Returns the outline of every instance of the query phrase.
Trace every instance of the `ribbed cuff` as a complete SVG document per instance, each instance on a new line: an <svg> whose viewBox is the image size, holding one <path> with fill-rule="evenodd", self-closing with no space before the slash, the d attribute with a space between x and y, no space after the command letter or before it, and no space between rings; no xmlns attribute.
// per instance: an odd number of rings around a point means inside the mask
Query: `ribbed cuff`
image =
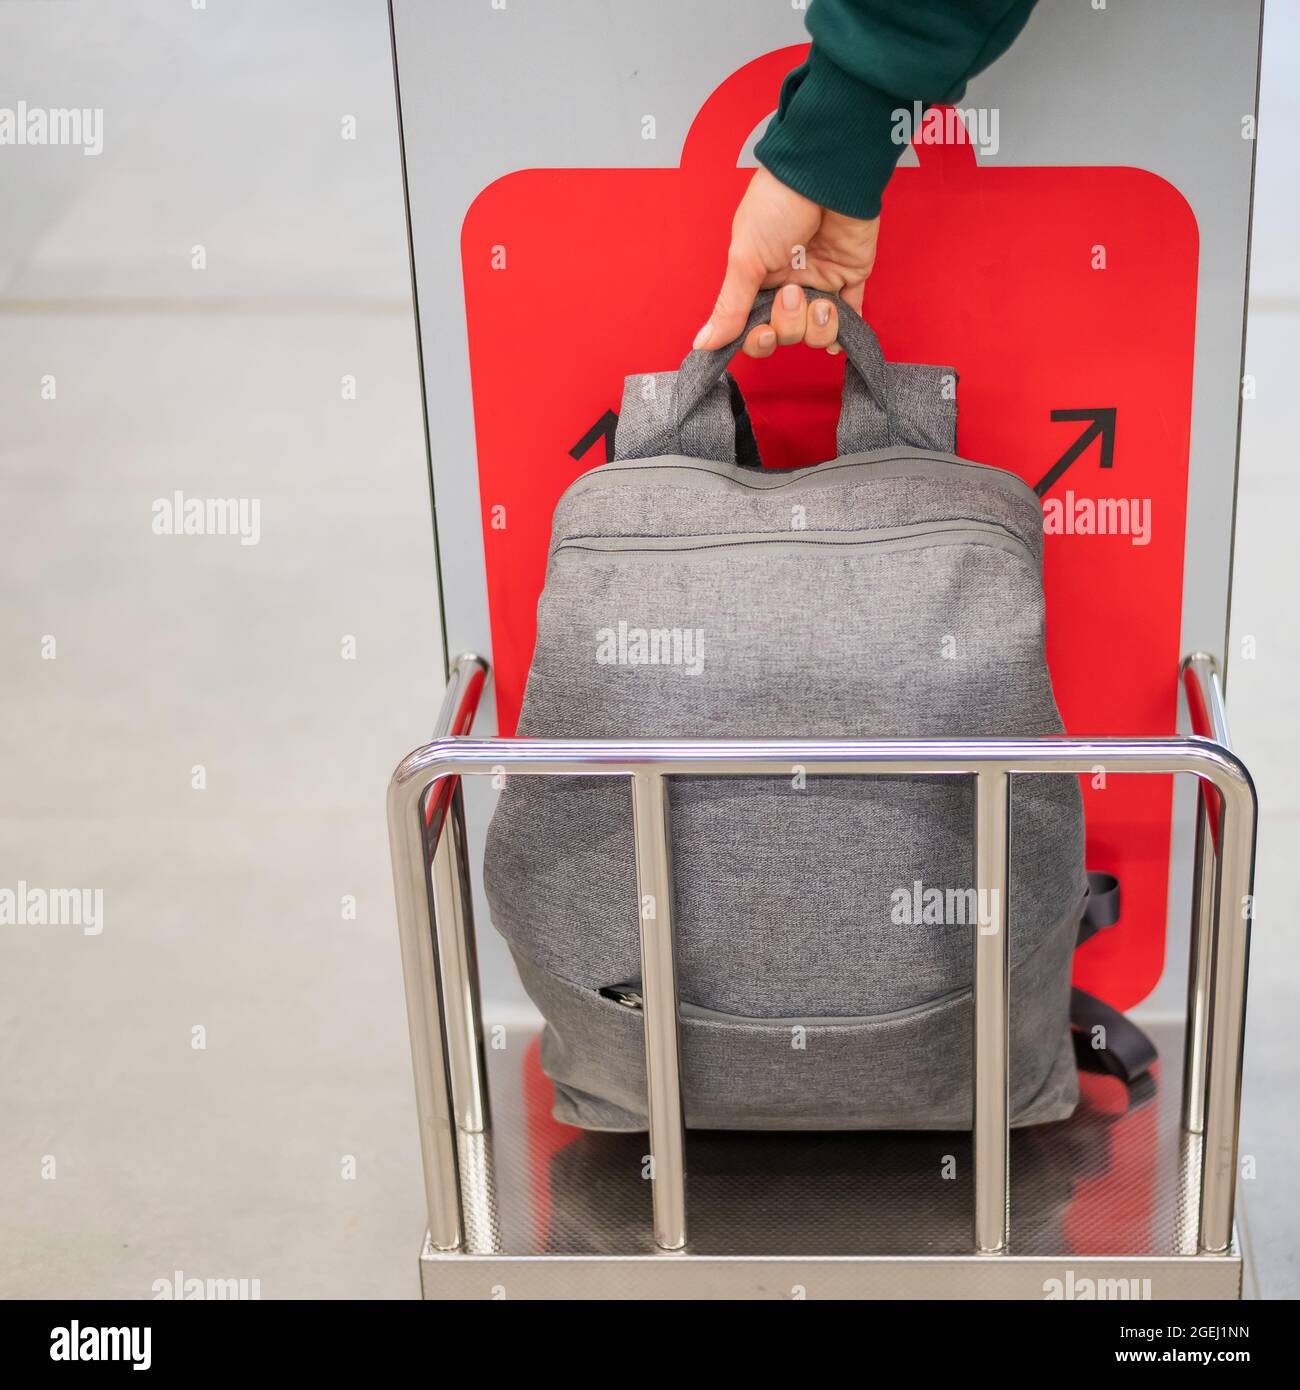
<svg viewBox="0 0 1300 1390"><path fill-rule="evenodd" d="M907 107L900 99L851 76L820 55L815 43L808 62L788 76L783 86L779 108L756 147L756 158L781 182L823 206L848 216L871 219L880 214L881 196L906 145L892 139L899 110Z"/></svg>

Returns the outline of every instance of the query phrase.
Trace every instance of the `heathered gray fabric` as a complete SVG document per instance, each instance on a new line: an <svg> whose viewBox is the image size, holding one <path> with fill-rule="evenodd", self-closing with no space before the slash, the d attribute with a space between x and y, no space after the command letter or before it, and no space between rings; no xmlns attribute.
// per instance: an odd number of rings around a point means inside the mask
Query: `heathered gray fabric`
<svg viewBox="0 0 1300 1390"><path fill-rule="evenodd" d="M956 452L956 371L947 367L915 364L887 363L888 410L883 413L851 364L846 366L837 433L837 453L842 456L889 447L891 443L905 441L919 447L950 454Z"/></svg>
<svg viewBox="0 0 1300 1390"><path fill-rule="evenodd" d="M1015 477L893 438L891 448L776 476L681 455L609 464L580 478L558 503L535 650L517 732L544 737L866 737L1046 736L1062 732L1044 656L1041 504ZM669 795L688 1122L697 1127L944 1128L968 1124L972 921L909 920L915 896L937 889L959 908L974 879L969 779L802 777L795 767L787 779L672 779ZM629 788L619 781L517 778L506 787L489 832L484 876L494 923L516 951L524 984L548 1020L542 1061L557 1084L557 1117L594 1128L637 1127L645 1107L640 1016L596 992L638 981L640 969ZM1009 951L1013 968L1013 1111L1018 1124L1063 1117L1077 1094L1068 1036L1069 965L1084 892L1082 800L1074 777L1017 777L1011 799ZM635 664L637 630L666 633L658 664ZM816 1019L807 1051L788 1048L790 1019ZM938 398L924 383L895 426ZM701 1020L696 1008L732 1016Z"/></svg>
<svg viewBox="0 0 1300 1390"><path fill-rule="evenodd" d="M944 524L966 521L1005 529L1028 549L1035 565L1041 565L1043 513L1032 491L1012 475L941 455L884 451L788 472L743 469L676 457L610 463L577 479L559 502L552 536L551 560L559 543L586 538L709 536L762 532L793 541L810 532L839 532L847 536L927 523ZM535 655L545 660L549 654L539 645Z"/></svg>
<svg viewBox="0 0 1300 1390"><path fill-rule="evenodd" d="M745 1129L969 1129L971 1120L970 1046L972 1026L970 990L909 1015L853 1024L793 1024L695 1016L687 1009L680 1023L687 1124L694 1128ZM521 981L548 1020L542 1043L541 1063L555 1085L555 1119L585 1128L614 1131L646 1129L645 1073L641 1013L555 977L515 951ZM1038 951L1012 973L1012 1113L1017 1127L1067 1118L1077 1102L1077 1077L1072 1044L1059 1022L1068 1005L1069 962L1078 920L1067 920L1045 938Z"/></svg>
<svg viewBox="0 0 1300 1390"><path fill-rule="evenodd" d="M616 456L641 458L666 452L680 452L696 458L732 462L735 458L735 424L726 380L715 382L680 430L675 415L677 372L659 372L630 376L625 380L616 433Z"/></svg>

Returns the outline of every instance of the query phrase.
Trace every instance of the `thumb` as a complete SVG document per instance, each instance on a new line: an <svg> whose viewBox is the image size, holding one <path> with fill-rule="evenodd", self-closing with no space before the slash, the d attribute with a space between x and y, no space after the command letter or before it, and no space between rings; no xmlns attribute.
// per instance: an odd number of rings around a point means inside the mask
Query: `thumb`
<svg viewBox="0 0 1300 1390"><path fill-rule="evenodd" d="M692 345L694 350L718 347L737 339L741 334L764 277L763 270L744 264L734 257L729 257L725 277L712 314L697 334Z"/></svg>

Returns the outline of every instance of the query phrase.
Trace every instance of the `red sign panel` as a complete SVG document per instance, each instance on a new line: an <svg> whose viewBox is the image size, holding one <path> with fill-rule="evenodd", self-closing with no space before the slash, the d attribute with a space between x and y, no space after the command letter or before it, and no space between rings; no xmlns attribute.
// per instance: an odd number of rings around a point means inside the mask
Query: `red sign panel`
<svg viewBox="0 0 1300 1390"><path fill-rule="evenodd" d="M1179 191L1151 172L1121 167L1003 167L977 164L969 143L918 146L919 167L898 169L886 193L877 265L863 307L891 360L949 364L957 368L960 454L1015 472L1040 491L1045 506L1049 660L1066 727L1075 735L1164 735L1175 730L1198 252L1197 223ZM718 290L733 212L751 173L735 165L742 143L775 104L781 78L807 51L799 46L755 59L721 84L695 118L676 169L534 169L506 175L479 194L463 222L462 247L499 729L513 732L533 645L552 511L566 485L604 459L625 374L678 367ZM1077 982L1123 1008L1148 994L1163 966L1171 813L1171 778L1108 776L1100 769L1084 781L1089 865L1122 876L1125 918L1080 951ZM800 348L736 365L766 464L813 463L832 456L843 360Z"/></svg>

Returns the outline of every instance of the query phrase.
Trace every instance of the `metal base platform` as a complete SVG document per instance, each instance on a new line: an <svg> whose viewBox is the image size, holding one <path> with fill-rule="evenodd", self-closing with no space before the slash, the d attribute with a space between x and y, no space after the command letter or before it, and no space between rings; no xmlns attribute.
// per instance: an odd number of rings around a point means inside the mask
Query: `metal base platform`
<svg viewBox="0 0 1300 1390"><path fill-rule="evenodd" d="M1200 1145L1179 1126L1180 1027L1152 1028L1162 1059L1153 1076L1131 1093L1113 1077L1083 1075L1081 1105L1071 1121L1012 1133L1010 1247L1004 1255L972 1255L972 1161L968 1133L764 1134L688 1132L686 1154L691 1221L689 1246L683 1253L658 1251L652 1239L650 1184L643 1176L646 1135L592 1134L559 1124L550 1118L551 1089L538 1064L536 1035L526 1030L507 1031L502 1049L488 1049L492 1136L459 1136L467 1240L463 1252L437 1253L427 1241L419 1263L425 1298L908 1298L1231 1299L1241 1297L1242 1258L1235 1241L1226 1255L1195 1254Z"/></svg>

